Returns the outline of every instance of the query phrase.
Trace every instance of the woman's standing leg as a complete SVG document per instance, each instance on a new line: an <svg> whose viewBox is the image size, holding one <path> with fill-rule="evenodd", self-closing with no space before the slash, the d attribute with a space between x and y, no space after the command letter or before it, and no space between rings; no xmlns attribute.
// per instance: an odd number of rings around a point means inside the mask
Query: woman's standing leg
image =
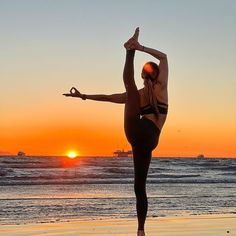
<svg viewBox="0 0 236 236"><path fill-rule="evenodd" d="M148 202L146 192L146 181L149 167L151 159L151 151L147 149L138 147L134 147L133 150L134 171L135 176L134 181L134 189L136 197L136 207L138 219L138 230L144 230L144 226L147 214L148 208Z"/></svg>

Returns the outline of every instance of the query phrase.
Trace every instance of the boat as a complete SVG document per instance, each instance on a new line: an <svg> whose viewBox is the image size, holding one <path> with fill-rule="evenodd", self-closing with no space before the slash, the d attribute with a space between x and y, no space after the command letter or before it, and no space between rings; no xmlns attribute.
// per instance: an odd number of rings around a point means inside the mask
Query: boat
<svg viewBox="0 0 236 236"><path fill-rule="evenodd" d="M120 150L117 150L113 152L113 155L116 157L128 157L132 155L133 154L132 150L125 151L124 149Z"/></svg>
<svg viewBox="0 0 236 236"><path fill-rule="evenodd" d="M19 151L17 155L18 156L22 156L20 157L25 156L26 156L25 152L21 151Z"/></svg>
<svg viewBox="0 0 236 236"><path fill-rule="evenodd" d="M204 159L206 157L202 154L199 154L197 157L197 159Z"/></svg>

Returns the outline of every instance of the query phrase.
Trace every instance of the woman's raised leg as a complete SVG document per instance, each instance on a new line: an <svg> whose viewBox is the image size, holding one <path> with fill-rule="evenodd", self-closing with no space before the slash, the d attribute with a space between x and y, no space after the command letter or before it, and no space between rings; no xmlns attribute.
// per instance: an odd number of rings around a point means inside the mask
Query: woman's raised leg
<svg viewBox="0 0 236 236"><path fill-rule="evenodd" d="M133 50L126 50L126 57L123 74L123 79L126 91L126 96L125 111L124 115L125 123L125 131L129 133L129 129L135 121L140 119L140 99L139 94L134 78L134 59L135 51Z"/></svg>
<svg viewBox="0 0 236 236"><path fill-rule="evenodd" d="M125 131L128 141L130 142L132 137L131 137L138 125L138 122L140 118L140 99L139 94L134 78L134 62L135 50L130 49L129 47L132 46L132 42L138 40L139 32L139 28L136 28L135 32L132 38L126 43L125 42L126 52L126 56L124 68L123 73L123 81L125 86L126 92L126 100L124 116L124 121Z"/></svg>

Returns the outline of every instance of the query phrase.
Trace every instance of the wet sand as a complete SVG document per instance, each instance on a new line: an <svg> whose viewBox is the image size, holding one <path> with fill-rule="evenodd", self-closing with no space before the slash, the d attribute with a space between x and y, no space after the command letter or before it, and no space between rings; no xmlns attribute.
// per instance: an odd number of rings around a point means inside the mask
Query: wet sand
<svg viewBox="0 0 236 236"><path fill-rule="evenodd" d="M68 235L73 236L94 236L96 235L109 236L113 235L118 236L136 236L136 219L115 219L109 220L79 220L71 222L51 223L44 223L20 225L0 225L0 235L9 236L17 235L18 236L43 236L41 235L50 236ZM236 215L207 215L203 216L179 217L170 217L148 218L146 224L146 236L207 236L236 235Z"/></svg>

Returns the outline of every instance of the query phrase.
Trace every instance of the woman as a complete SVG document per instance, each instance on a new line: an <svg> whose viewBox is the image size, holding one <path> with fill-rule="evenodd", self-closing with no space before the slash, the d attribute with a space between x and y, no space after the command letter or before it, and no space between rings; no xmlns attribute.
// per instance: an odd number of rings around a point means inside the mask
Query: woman
<svg viewBox="0 0 236 236"><path fill-rule="evenodd" d="M157 146L161 130L166 120L168 109L168 94L167 90L168 74L168 63L166 54L154 49L140 45L138 41L139 32L139 28L137 28L134 34L124 45L126 52L126 57L123 74L123 81L125 86L126 92L124 93L108 95L90 95L82 94L74 87L71 89L69 94L64 94L65 96L78 97L84 99L82 100L89 99L99 101L106 101L116 103L125 103L124 122L124 127L126 136L132 147L133 152L134 170L135 177L134 180L134 187L136 198L136 205L138 221L138 227L137 236L145 236L144 229L148 206L146 191L146 180L151 159L153 149ZM143 52L151 55L160 61L159 66L153 62L149 62L144 65L141 76L144 81L144 87L138 91L134 79L134 59L135 51Z"/></svg>

